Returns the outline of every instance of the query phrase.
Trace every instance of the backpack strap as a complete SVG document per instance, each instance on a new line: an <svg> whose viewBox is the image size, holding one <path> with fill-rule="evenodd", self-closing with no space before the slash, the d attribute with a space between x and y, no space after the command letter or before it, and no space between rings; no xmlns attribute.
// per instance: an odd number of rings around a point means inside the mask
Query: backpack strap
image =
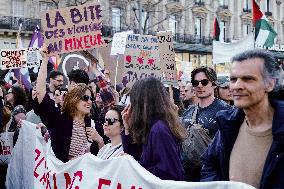
<svg viewBox="0 0 284 189"><path fill-rule="evenodd" d="M197 104L194 108L194 110L192 116L191 123L192 125L197 123L197 116L198 110L198 106Z"/></svg>

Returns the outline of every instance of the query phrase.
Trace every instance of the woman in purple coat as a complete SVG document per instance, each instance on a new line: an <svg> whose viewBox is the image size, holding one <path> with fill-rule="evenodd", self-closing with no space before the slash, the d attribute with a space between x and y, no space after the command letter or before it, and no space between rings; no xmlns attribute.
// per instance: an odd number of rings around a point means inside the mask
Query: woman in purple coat
<svg viewBox="0 0 284 189"><path fill-rule="evenodd" d="M124 152L131 155L146 169L156 176L164 180L183 180L183 169L181 161L181 148L180 143L184 136L185 132L179 121L176 107L170 99L170 96L161 82L157 78L150 77L136 82L130 92L130 101L131 105L127 106L122 113L124 122L125 130L122 137Z"/></svg>

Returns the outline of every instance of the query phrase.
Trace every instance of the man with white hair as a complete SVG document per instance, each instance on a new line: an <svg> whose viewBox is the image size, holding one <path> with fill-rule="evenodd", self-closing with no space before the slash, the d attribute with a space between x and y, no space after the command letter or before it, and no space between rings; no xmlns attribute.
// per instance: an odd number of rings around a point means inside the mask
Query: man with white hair
<svg viewBox="0 0 284 189"><path fill-rule="evenodd" d="M237 109L224 111L217 113L217 122L219 126L219 131L217 132L213 141L204 154L202 158L203 163L202 172L202 181L236 181L246 183L260 189L275 188L284 188L284 115L284 102L269 97L271 93L276 92L281 86L282 81L280 75L282 70L280 66L276 61L272 54L265 50L255 49L240 54L233 57L232 62L230 81L230 89L232 90L234 103Z"/></svg>

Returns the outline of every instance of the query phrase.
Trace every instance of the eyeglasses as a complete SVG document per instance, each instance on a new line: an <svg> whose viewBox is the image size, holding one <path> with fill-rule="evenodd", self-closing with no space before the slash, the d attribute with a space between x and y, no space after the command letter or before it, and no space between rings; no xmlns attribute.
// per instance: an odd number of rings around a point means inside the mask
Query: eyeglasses
<svg viewBox="0 0 284 189"><path fill-rule="evenodd" d="M56 96L60 96L60 94L56 94L58 93L54 94Z"/></svg>
<svg viewBox="0 0 284 189"><path fill-rule="evenodd" d="M229 86L224 86L226 87L221 87L219 88L225 89L229 89Z"/></svg>
<svg viewBox="0 0 284 189"><path fill-rule="evenodd" d="M105 118L105 122L109 123L108 124L108 125L112 125L117 121L119 121L119 119L113 118Z"/></svg>
<svg viewBox="0 0 284 189"><path fill-rule="evenodd" d="M200 82L203 86L207 86L209 82L209 80L208 79L204 79L200 81L196 80L194 80L192 81L192 85L193 87L197 87L199 84Z"/></svg>
<svg viewBox="0 0 284 189"><path fill-rule="evenodd" d="M56 80L57 82L62 83L63 83L63 80Z"/></svg>
<svg viewBox="0 0 284 189"><path fill-rule="evenodd" d="M86 101L84 102L88 102L90 99L93 103L94 100L93 97L92 97L88 95L83 95L85 96L82 96L81 100Z"/></svg>

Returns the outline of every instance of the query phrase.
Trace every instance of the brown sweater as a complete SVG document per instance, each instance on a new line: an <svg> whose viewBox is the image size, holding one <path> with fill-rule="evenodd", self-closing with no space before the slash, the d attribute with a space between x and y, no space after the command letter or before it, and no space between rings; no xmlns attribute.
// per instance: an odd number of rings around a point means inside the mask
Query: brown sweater
<svg viewBox="0 0 284 189"><path fill-rule="evenodd" d="M262 174L265 161L269 150L272 143L272 128L266 130L262 132L256 131L252 128L249 127L246 121L244 121L240 128L239 133L231 153L230 158L229 171L230 181L237 181L249 184L257 188L259 187L260 181Z"/></svg>

